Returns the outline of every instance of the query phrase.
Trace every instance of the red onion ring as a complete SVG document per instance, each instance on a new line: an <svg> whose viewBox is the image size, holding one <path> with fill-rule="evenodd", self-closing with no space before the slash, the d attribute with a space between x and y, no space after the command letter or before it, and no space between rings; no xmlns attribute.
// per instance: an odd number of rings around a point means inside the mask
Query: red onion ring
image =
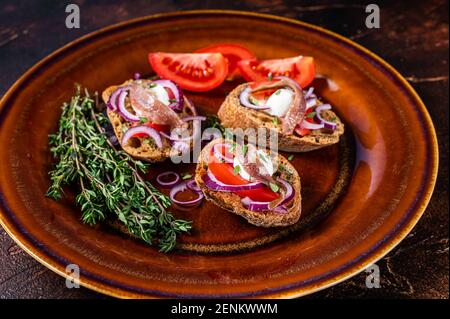
<svg viewBox="0 0 450 319"><path fill-rule="evenodd" d="M262 182L258 182L246 184L238 185L231 185L223 183L217 180L215 176L209 171L203 176L203 180L208 188L214 191L223 191L232 192L244 190L252 190L259 189L265 186Z"/></svg>
<svg viewBox="0 0 450 319"><path fill-rule="evenodd" d="M231 146L231 145L224 143L218 143L214 144L212 149L215 156L215 157L224 162L229 163L233 163L233 161L234 159L222 154L223 153L219 150L216 149L219 147L225 147L225 153Z"/></svg>
<svg viewBox="0 0 450 319"><path fill-rule="evenodd" d="M253 104L249 102L249 94L251 93L251 89L250 87L246 87L240 94L239 97L241 105L248 108L258 110L265 110L270 109L270 107L263 105L265 106L258 106Z"/></svg>
<svg viewBox="0 0 450 319"><path fill-rule="evenodd" d="M156 181L162 186L172 186L176 184L180 181L180 176L176 173L172 171L167 171L160 174L156 177ZM162 178L168 176L172 174L175 178L172 180L168 182L166 182L162 181Z"/></svg>
<svg viewBox="0 0 450 319"><path fill-rule="evenodd" d="M184 206L189 206L199 204L204 197L203 193L201 192L193 192L199 196L196 199L188 201L182 201L175 199L175 196L179 193L184 191L188 189L186 180L184 181L172 188L169 194L169 196L173 203Z"/></svg>
<svg viewBox="0 0 450 319"><path fill-rule="evenodd" d="M173 109L178 111L182 111L184 103L183 93L182 92L180 88L172 81L164 79L160 79L160 80L153 81L153 83L158 84L162 86L171 90L174 95L175 99L175 102L170 103L169 106Z"/></svg>
<svg viewBox="0 0 450 319"><path fill-rule="evenodd" d="M122 88L118 88L111 94L108 101L107 106L110 110L115 111L117 110L117 98L120 93L125 89Z"/></svg>
<svg viewBox="0 0 450 319"><path fill-rule="evenodd" d="M187 182L187 187L193 191L198 192L202 192L199 186L197 185L195 180L193 179L188 181Z"/></svg>
<svg viewBox="0 0 450 319"><path fill-rule="evenodd" d="M329 110L332 108L330 104L322 104L315 109L316 113L316 117L320 123L324 125L324 127L330 129L335 130L337 126L338 125L334 122L328 121L324 119L321 115L321 112L325 110Z"/></svg>
<svg viewBox="0 0 450 319"><path fill-rule="evenodd" d="M314 89L313 87L310 87L306 93L304 95L306 100L307 99L309 98L312 97Z"/></svg>
<svg viewBox="0 0 450 319"><path fill-rule="evenodd" d="M125 99L128 93L126 90L122 90L119 94L118 99L117 97L118 108L120 115L128 121L134 122L138 122L140 121L140 117L128 111L125 106Z"/></svg>
<svg viewBox="0 0 450 319"><path fill-rule="evenodd" d="M317 103L317 98L313 97L306 99L306 110L308 110L310 108L314 107Z"/></svg>
<svg viewBox="0 0 450 319"><path fill-rule="evenodd" d="M289 203L294 197L294 191L292 186L286 181L277 177L277 181L283 184L286 189L286 193L285 198L281 201L279 205L272 210L278 212L287 212L287 208L286 208L285 204ZM254 201L249 198L250 197L246 197L241 200L241 202L248 210L255 211L266 211L270 210L269 207L270 202L264 202Z"/></svg>
<svg viewBox="0 0 450 319"><path fill-rule="evenodd" d="M127 143L134 135L139 134L145 134L152 138L157 146L158 148L162 148L162 141L161 137L158 132L154 129L144 125L139 125L141 126L137 126L129 128L125 133L122 138L121 145L126 145Z"/></svg>
<svg viewBox="0 0 450 319"><path fill-rule="evenodd" d="M305 120L303 120L300 124L300 128L312 130L315 130L324 128L324 124L322 123L317 124L315 123L311 123Z"/></svg>

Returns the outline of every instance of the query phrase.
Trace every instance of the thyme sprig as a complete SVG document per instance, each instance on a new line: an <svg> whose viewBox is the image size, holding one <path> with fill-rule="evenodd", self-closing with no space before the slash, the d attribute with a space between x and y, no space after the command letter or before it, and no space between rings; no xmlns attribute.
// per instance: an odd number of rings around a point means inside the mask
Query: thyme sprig
<svg viewBox="0 0 450 319"><path fill-rule="evenodd" d="M46 195L57 200L61 198L64 193L64 186L77 183L80 190L76 198L76 202L81 208L83 222L92 225L104 220L111 213L115 214L119 220L123 223L130 233L150 244L157 244L161 252L168 252L174 248L179 234L187 232L191 229L191 222L175 218L167 209L171 204L170 198L159 192L150 182L143 179L141 174L145 173L149 165L133 158L123 151L114 147L108 139L103 129L109 122L105 115L95 111L96 104L87 91L82 97L79 86L75 95L71 99L69 103L63 103L58 132L49 136L49 142L53 156L57 161L53 170L49 173L52 183Z"/></svg>

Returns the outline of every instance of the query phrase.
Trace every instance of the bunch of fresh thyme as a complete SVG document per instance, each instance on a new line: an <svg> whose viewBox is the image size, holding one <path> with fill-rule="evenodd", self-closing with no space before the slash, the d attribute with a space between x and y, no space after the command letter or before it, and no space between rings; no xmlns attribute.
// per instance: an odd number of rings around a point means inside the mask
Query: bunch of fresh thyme
<svg viewBox="0 0 450 319"><path fill-rule="evenodd" d="M64 186L73 183L79 183L80 191L75 200L81 207L83 222L92 225L105 219L109 213L115 213L131 234L140 238L150 244L157 243L161 252L168 252L174 248L179 234L190 230L191 222L175 219L171 213L166 210L171 204L170 199L156 189L139 175L146 171L148 165L131 157L122 150L114 148L104 133L104 128L109 122L105 115L96 111L94 100L90 98L88 91L82 97L78 86L76 95L71 98L70 102L63 105L58 132L50 136L50 144L53 155L57 160L54 170L50 172L52 183L48 191L47 195L57 200L61 198Z"/></svg>

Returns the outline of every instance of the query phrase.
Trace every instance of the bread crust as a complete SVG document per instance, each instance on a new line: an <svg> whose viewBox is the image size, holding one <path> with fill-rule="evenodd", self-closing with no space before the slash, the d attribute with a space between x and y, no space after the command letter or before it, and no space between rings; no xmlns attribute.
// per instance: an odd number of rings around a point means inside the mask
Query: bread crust
<svg viewBox="0 0 450 319"><path fill-rule="evenodd" d="M223 192L210 190L205 184L202 177L207 173L208 167L208 158L214 144L225 142L221 137L212 141L204 147L200 154L196 169L195 180L205 196L205 198L220 207L244 218L251 224L262 227L273 227L288 226L294 224L299 220L301 213L301 183L300 178L295 168L283 156L278 155L279 163L283 165L283 170L280 177L286 180L292 185L295 192L294 198L288 206L288 212L282 213L272 211L264 212L256 212L246 209L241 202L241 197L231 192Z"/></svg>
<svg viewBox="0 0 450 319"><path fill-rule="evenodd" d="M275 131L278 135L278 146L279 150L289 152L307 152L331 145L339 142L339 138L344 132L344 125L334 112L329 110L322 113L325 118L336 118L336 122L337 126L335 130L331 132L326 132L326 130L314 130L309 134L303 137L298 136L294 134L284 134L281 130L281 123L275 124L273 121L274 117L264 112L247 108L241 105L239 98L240 93L248 86L248 82L238 86L232 91L228 95L222 104L218 112L218 116L223 126L227 128L240 128L244 129L251 128L266 128L267 142L269 146L269 131Z"/></svg>
<svg viewBox="0 0 450 319"><path fill-rule="evenodd" d="M141 137L133 138L133 142L123 146L121 142L125 130L132 125L127 121L117 112L107 109L107 115L112 125L115 134L123 150L133 157L149 162L161 162L172 156L180 155L180 152L173 148L168 140L162 137L163 147L159 148L151 141L148 143L144 142L147 137ZM105 103L108 103L110 95L121 86L129 85L136 80L128 80L122 84L109 87L102 92L102 98ZM192 107L188 99L184 98L184 106L183 110L180 114L185 116L194 114L189 113L189 111ZM129 107L129 102L126 98L126 106ZM148 81L150 80L138 80L142 82ZM190 128L190 132L192 135L192 131Z"/></svg>

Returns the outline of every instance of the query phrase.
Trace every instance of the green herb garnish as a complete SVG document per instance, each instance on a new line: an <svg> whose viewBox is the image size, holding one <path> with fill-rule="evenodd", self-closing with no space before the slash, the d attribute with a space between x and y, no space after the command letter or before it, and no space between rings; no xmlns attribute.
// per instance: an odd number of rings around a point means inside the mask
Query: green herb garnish
<svg viewBox="0 0 450 319"><path fill-rule="evenodd" d="M52 183L46 195L57 200L61 198L64 193L63 188L67 185L77 183L80 191L76 197L76 202L81 208L83 222L93 225L114 215L121 221L131 234L143 240L149 244L157 244L161 252L168 252L174 248L179 234L187 232L191 229L191 222L175 218L167 209L171 204L170 198L161 193L149 182L142 177L149 166L141 161L133 158L120 149L114 148L105 134L103 127L111 124L104 114L95 112L96 106L94 100L90 98L86 90L86 96L82 96L78 86L76 95L72 97L69 103L63 103L58 132L49 136L49 143L54 157L57 161L53 170L49 173Z"/></svg>
<svg viewBox="0 0 450 319"><path fill-rule="evenodd" d="M153 83L152 82L149 86L149 88L153 88L157 86L157 84Z"/></svg>
<svg viewBox="0 0 450 319"><path fill-rule="evenodd" d="M273 77L272 73L270 71L268 74L268 80L271 81L272 81Z"/></svg>
<svg viewBox="0 0 450 319"><path fill-rule="evenodd" d="M334 122L338 119L336 117L332 117L330 120L330 121Z"/></svg>
<svg viewBox="0 0 450 319"><path fill-rule="evenodd" d="M310 119L315 117L316 113L315 111L313 112L311 112L306 115L305 118Z"/></svg>
<svg viewBox="0 0 450 319"><path fill-rule="evenodd" d="M185 180L192 178L192 175L189 173L185 173L182 175L182 179Z"/></svg>
<svg viewBox="0 0 450 319"><path fill-rule="evenodd" d="M273 119L272 117L272 122L274 125L278 125L279 124L278 119L279 118L274 117Z"/></svg>
<svg viewBox="0 0 450 319"><path fill-rule="evenodd" d="M144 117L140 117L139 123L142 124L144 124L148 122L148 119Z"/></svg>
<svg viewBox="0 0 450 319"><path fill-rule="evenodd" d="M279 95L281 93L281 89L278 89L275 93L275 95Z"/></svg>
<svg viewBox="0 0 450 319"><path fill-rule="evenodd" d="M248 150L248 145L242 145L242 152L244 156L245 156Z"/></svg>
<svg viewBox="0 0 450 319"><path fill-rule="evenodd" d="M241 168L238 164L238 166L235 166L233 171L234 175L238 175L241 170Z"/></svg>
<svg viewBox="0 0 450 319"><path fill-rule="evenodd" d="M272 191L274 192L278 192L279 190L279 186L277 184L270 182L269 181L269 186Z"/></svg>
<svg viewBox="0 0 450 319"><path fill-rule="evenodd" d="M294 159L294 155L292 153L290 156L289 154L288 160L291 161Z"/></svg>
<svg viewBox="0 0 450 319"><path fill-rule="evenodd" d="M174 103L178 101L175 99L169 99L170 104L171 103Z"/></svg>

